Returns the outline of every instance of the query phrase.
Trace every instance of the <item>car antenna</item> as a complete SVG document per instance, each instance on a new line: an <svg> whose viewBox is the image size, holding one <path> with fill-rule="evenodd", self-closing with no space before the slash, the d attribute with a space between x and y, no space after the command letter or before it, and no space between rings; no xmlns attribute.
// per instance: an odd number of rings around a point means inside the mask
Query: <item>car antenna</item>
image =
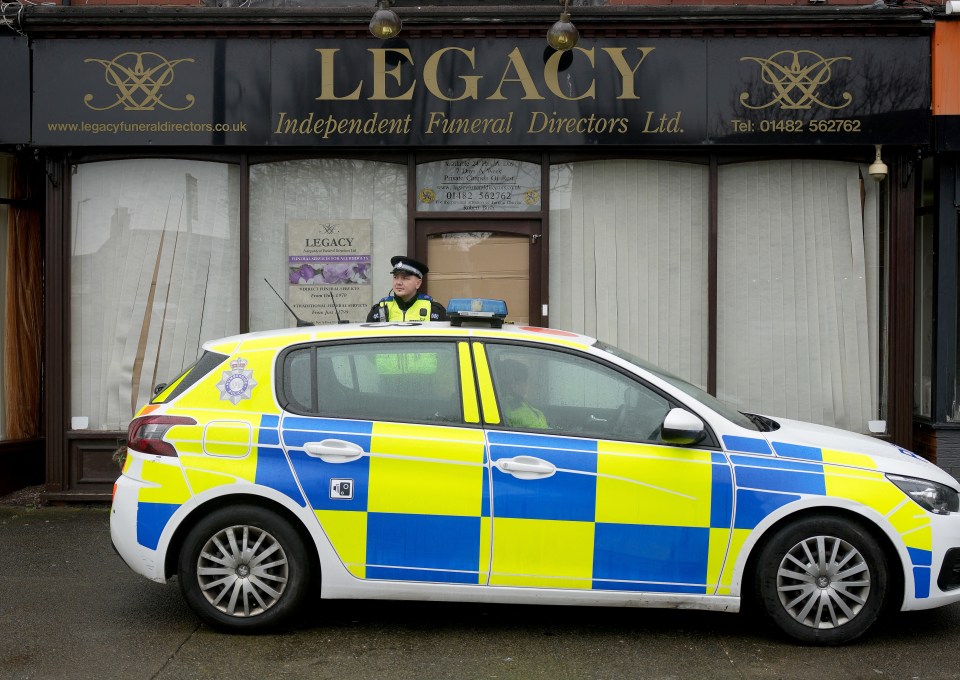
<svg viewBox="0 0 960 680"><path fill-rule="evenodd" d="M314 324L300 318L279 294L266 278L263 278L265 282L280 300L282 303L295 318L297 327L304 327L313 326Z"/></svg>
<svg viewBox="0 0 960 680"><path fill-rule="evenodd" d="M349 320L345 320L341 319L335 299L332 290L328 290L330 295L333 306L338 323L339 324L343 324L350 323Z"/></svg>

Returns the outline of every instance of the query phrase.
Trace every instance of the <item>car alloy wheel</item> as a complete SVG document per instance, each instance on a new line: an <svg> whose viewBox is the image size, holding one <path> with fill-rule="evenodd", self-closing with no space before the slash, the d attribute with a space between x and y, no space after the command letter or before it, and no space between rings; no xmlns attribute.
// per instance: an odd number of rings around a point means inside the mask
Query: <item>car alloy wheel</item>
<svg viewBox="0 0 960 680"><path fill-rule="evenodd" d="M762 547L756 565L755 596L772 622L793 639L807 644L834 645L847 643L862 635L877 619L887 599L889 582L887 561L877 541L865 527L850 519L830 516L809 516L777 529Z"/></svg>
<svg viewBox="0 0 960 680"><path fill-rule="evenodd" d="M273 607L279 600L287 586L289 578L289 563L285 552L276 538L256 526L238 525L225 528L211 537L202 549L197 564L197 578L201 591L209 603L221 612L230 616L245 617L256 616Z"/></svg>
<svg viewBox="0 0 960 680"><path fill-rule="evenodd" d="M869 598L871 583L870 570L862 555L854 546L836 537L819 535L801 540L784 555L777 572L777 590L784 609L794 620L806 626L819 629L832 628L848 623L858 615Z"/></svg>
<svg viewBox="0 0 960 680"><path fill-rule="evenodd" d="M211 625L224 630L250 632L273 628L288 620L304 600L309 586L311 565L301 537L287 519L265 508L240 504L215 510L198 522L185 537L179 557L178 573L181 589L189 605L200 618Z"/></svg>

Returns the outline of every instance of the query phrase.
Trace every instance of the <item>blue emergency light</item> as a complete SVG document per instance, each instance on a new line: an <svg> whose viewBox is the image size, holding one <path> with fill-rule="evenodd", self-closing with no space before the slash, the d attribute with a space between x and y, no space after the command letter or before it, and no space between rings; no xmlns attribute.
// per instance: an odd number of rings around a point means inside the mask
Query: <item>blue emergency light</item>
<svg viewBox="0 0 960 680"><path fill-rule="evenodd" d="M446 307L448 317L452 326L461 326L464 321L486 323L495 328L501 328L507 315L507 306L504 300L473 298L456 298L450 300Z"/></svg>

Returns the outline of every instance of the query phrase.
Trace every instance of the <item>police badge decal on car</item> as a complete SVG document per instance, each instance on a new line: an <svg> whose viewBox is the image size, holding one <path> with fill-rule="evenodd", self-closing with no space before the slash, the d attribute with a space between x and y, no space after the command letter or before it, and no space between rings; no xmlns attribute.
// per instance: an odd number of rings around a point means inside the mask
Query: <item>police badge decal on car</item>
<svg viewBox="0 0 960 680"><path fill-rule="evenodd" d="M239 356L238 358L230 362L230 370L223 372L221 381L216 386L220 391L220 400L230 400L234 406L244 399L250 399L252 395L252 388L259 384L253 379L253 370L245 370L248 361Z"/></svg>

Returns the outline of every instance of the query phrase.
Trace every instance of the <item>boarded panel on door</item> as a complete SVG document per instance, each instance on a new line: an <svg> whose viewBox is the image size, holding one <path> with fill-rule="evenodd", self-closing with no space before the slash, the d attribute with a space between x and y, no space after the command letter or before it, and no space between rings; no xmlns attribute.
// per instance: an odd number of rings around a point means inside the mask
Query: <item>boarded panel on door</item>
<svg viewBox="0 0 960 680"><path fill-rule="evenodd" d="M427 263L430 269L428 281L430 295L444 305L452 298L479 297L505 300L508 307L508 320L518 324L529 324L529 237L490 233L491 232L444 233L427 238Z"/></svg>

